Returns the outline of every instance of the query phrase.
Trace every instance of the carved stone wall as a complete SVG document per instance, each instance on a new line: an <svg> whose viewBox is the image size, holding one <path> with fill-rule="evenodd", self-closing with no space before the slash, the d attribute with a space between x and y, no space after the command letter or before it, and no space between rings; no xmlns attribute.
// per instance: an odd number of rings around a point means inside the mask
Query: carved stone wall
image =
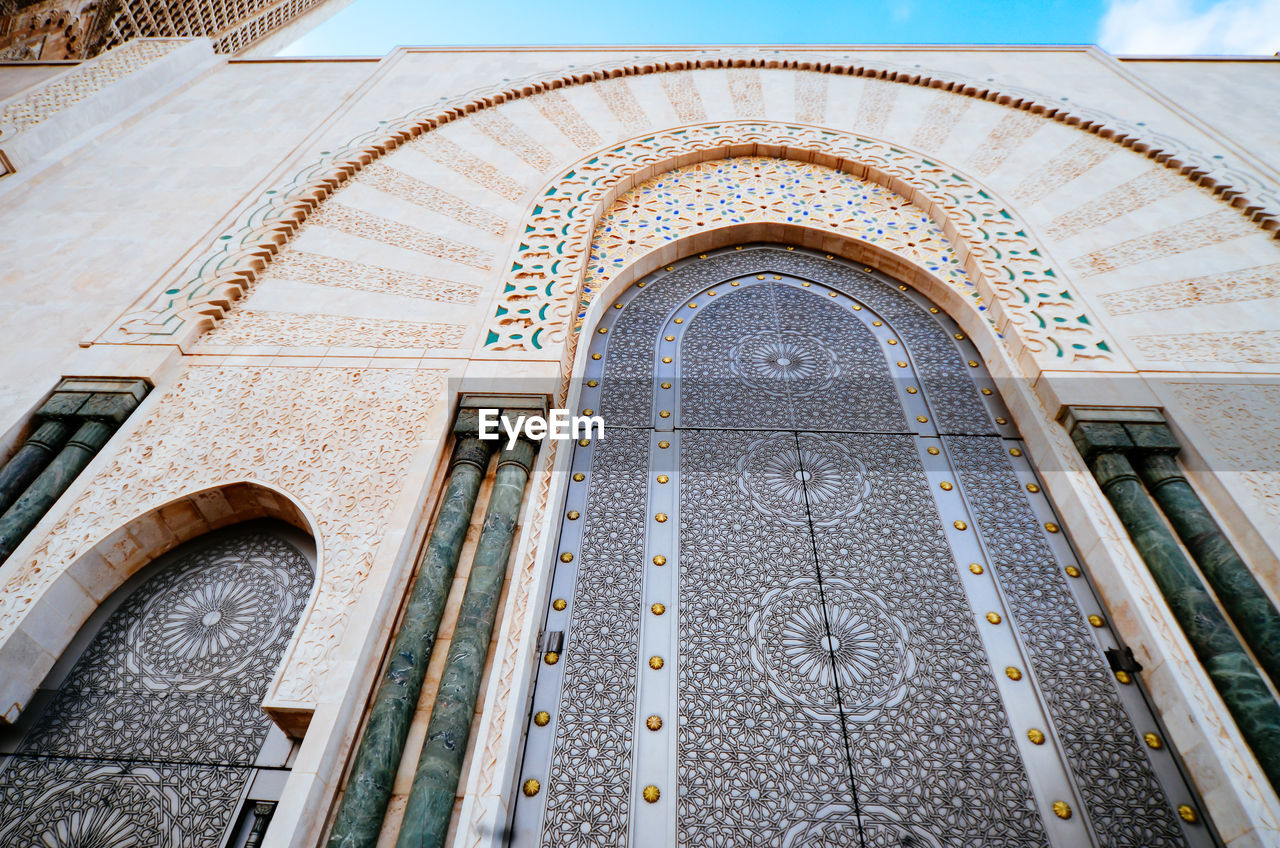
<svg viewBox="0 0 1280 848"><path fill-rule="evenodd" d="M315 597L304 613L271 701L313 706L377 548L389 531L388 521L412 457L431 433L430 426L443 396L444 372L430 370L361 368L291 368L266 366L188 368L171 388L145 408L146 420L120 442L57 524L8 575L0 591L0 644L16 630L35 603L80 556L127 521L192 491L234 480L260 480L293 496L313 518L318 533L319 569Z"/></svg>
<svg viewBox="0 0 1280 848"><path fill-rule="evenodd" d="M186 43L185 39L163 38L138 39L108 52L91 61L75 66L28 93L5 103L0 111L0 138L27 130L56 113L90 97L124 76L162 57Z"/></svg>

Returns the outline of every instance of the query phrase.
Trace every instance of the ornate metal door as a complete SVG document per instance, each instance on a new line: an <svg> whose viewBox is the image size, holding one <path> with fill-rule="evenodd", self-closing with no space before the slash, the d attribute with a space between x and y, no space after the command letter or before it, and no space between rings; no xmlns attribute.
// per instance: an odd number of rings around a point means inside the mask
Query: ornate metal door
<svg viewBox="0 0 1280 848"><path fill-rule="evenodd" d="M267 742L271 725L260 704L311 590L312 564L294 544L264 524L191 543L121 589L108 603L118 605L97 628L85 627L91 640L76 660L74 651L54 670L43 710L35 701L27 710L36 720L7 755L0 750L0 846L7 848L104 848L219 847L225 845L252 776L270 783Z"/></svg>
<svg viewBox="0 0 1280 848"><path fill-rule="evenodd" d="M1185 846L1214 844L1205 827L1181 821L1174 805L1194 803L1136 686L1116 680L1101 652L1115 643L973 345L945 316L911 291L848 263L790 248L747 247L683 261L624 292L592 337L582 403L605 416L606 437L576 447L544 639L514 821L513 845L549 848L624 846L918 846Z"/></svg>

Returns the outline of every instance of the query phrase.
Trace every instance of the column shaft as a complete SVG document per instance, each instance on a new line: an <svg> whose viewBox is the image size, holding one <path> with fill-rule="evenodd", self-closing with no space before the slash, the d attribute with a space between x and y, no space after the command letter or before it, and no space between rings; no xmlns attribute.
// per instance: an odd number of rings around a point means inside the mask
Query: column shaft
<svg viewBox="0 0 1280 848"><path fill-rule="evenodd" d="M400 848L442 848L449 825L480 688L481 680L524 492L535 451L534 446L522 439L514 447L503 449L492 494L463 599L396 846Z"/></svg>
<svg viewBox="0 0 1280 848"><path fill-rule="evenodd" d="M1280 704L1273 698L1265 682L1164 523L1127 458L1121 453L1103 452L1089 460L1095 475L1143 558L1175 616L1274 788L1280 788Z"/></svg>
<svg viewBox="0 0 1280 848"><path fill-rule="evenodd" d="M469 436L458 440L451 461L451 474L399 628L381 684L375 699L328 843L329 848L371 848L377 842L412 719L475 504L488 465L492 442Z"/></svg>
<svg viewBox="0 0 1280 848"><path fill-rule="evenodd" d="M72 438L0 519L0 563L4 562L112 435L115 429L112 425L98 421L87 421L81 425Z"/></svg>
<svg viewBox="0 0 1280 848"><path fill-rule="evenodd" d="M7 510L21 495L62 446L70 431L70 427L65 421L49 420L39 425L19 449L0 471L0 514Z"/></svg>
<svg viewBox="0 0 1280 848"><path fill-rule="evenodd" d="M1152 495L1211 585L1218 599L1273 682L1280 686L1280 614L1240 556L1182 473L1175 459L1168 454L1148 454L1139 460L1139 470Z"/></svg>

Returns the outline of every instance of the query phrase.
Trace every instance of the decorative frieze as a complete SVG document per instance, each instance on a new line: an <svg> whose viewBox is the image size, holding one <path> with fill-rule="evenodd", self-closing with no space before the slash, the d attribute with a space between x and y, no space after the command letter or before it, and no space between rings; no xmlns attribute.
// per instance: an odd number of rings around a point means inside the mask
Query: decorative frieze
<svg viewBox="0 0 1280 848"><path fill-rule="evenodd" d="M472 122L486 135L502 146L506 148L531 167L539 171L549 170L555 164L555 159L549 151L535 140L498 110L483 110L472 117Z"/></svg>
<svg viewBox="0 0 1280 848"><path fill-rule="evenodd" d="M1280 263L1235 271L1155 284L1149 286L1101 295L1099 299L1111 314L1119 315L1175 309L1203 305L1249 301L1280 297Z"/></svg>
<svg viewBox="0 0 1280 848"><path fill-rule="evenodd" d="M1186 180L1165 169L1152 169L1055 218L1047 231L1050 236L1056 239L1068 238L1082 231L1100 226L1161 199L1190 188Z"/></svg>
<svg viewBox="0 0 1280 848"><path fill-rule="evenodd" d="M491 254L478 248L448 239L406 224L334 201L324 205L310 217L309 224L392 245L487 271L496 260Z"/></svg>
<svg viewBox="0 0 1280 848"><path fill-rule="evenodd" d="M233 310L200 340L202 345L279 345L283 347L309 347L328 346L400 349L456 349L465 334L466 326L444 323L427 323L399 320L255 310L240 308Z"/></svg>
<svg viewBox="0 0 1280 848"><path fill-rule="evenodd" d="M628 81L624 76L599 82L594 87L606 105L623 127L636 130L649 125L649 120L632 91Z"/></svg>
<svg viewBox="0 0 1280 848"><path fill-rule="evenodd" d="M475 303L481 291L478 287L429 277L404 271L296 250L285 250L269 267L267 277L281 277L305 283L453 303Z"/></svg>
<svg viewBox="0 0 1280 848"><path fill-rule="evenodd" d="M162 38L134 40L79 65L54 77L23 96L6 102L0 114L0 137L20 133L42 122L54 114L90 97L129 74L157 60L184 45L190 43L190 39Z"/></svg>
<svg viewBox="0 0 1280 848"><path fill-rule="evenodd" d="M1255 235L1258 230L1233 210L1223 209L1121 242L1110 247L1072 258L1071 264L1078 271L1087 275L1096 275L1166 256L1183 253L1234 239Z"/></svg>
<svg viewBox="0 0 1280 848"><path fill-rule="evenodd" d="M1038 202L1051 193L1084 174L1115 152L1114 148L1091 138L1080 138L1023 180L1012 192L1013 196L1029 203Z"/></svg>
<svg viewBox="0 0 1280 848"><path fill-rule="evenodd" d="M531 98L533 106L578 148L584 150L593 149L601 145L601 138L569 100L560 91L550 91Z"/></svg>
<svg viewBox="0 0 1280 848"><path fill-rule="evenodd" d="M383 162L376 162L365 168L355 181L432 211L451 219L501 237L505 230L505 221L501 217L405 173Z"/></svg>
<svg viewBox="0 0 1280 848"><path fill-rule="evenodd" d="M1039 129L1045 125L1042 118L1033 114L1014 112L1002 117L991 130L985 141L978 146L978 153L971 159L970 166L978 174L987 175L993 172L1020 146L1024 143Z"/></svg>
<svg viewBox="0 0 1280 848"><path fill-rule="evenodd" d="M828 94L828 79L826 75L818 73L797 73L795 77L795 112L797 120L809 123L820 124L825 120Z"/></svg>
<svg viewBox="0 0 1280 848"><path fill-rule="evenodd" d="M753 68L733 68L726 71L730 96L733 102L735 114L740 117L757 118L764 117L765 111L762 89L759 71Z"/></svg>
<svg viewBox="0 0 1280 848"><path fill-rule="evenodd" d="M707 117L703 103L693 74L688 72L660 74L659 78L663 89L675 113L680 121L688 123L704 121Z"/></svg>
<svg viewBox="0 0 1280 848"><path fill-rule="evenodd" d="M924 151L935 151L945 143L962 117L966 115L974 100L943 91L936 93L912 139L913 146Z"/></svg>
<svg viewBox="0 0 1280 848"><path fill-rule="evenodd" d="M899 87L892 83L872 79L864 81L855 124L858 131L870 135L881 135L896 101Z"/></svg>
<svg viewBox="0 0 1280 848"><path fill-rule="evenodd" d="M1204 333L1134 336L1133 341L1143 355L1153 360L1191 362L1280 363L1280 331L1259 330Z"/></svg>
<svg viewBox="0 0 1280 848"><path fill-rule="evenodd" d="M508 200L518 202L524 194L524 188L492 165L466 151L456 143L439 133L429 133L421 136L412 143L413 147L458 174Z"/></svg>

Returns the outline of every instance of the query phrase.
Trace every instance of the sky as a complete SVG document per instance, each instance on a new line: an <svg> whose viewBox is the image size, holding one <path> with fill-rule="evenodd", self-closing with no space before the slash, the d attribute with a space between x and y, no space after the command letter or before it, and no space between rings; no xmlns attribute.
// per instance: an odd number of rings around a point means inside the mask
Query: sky
<svg viewBox="0 0 1280 848"><path fill-rule="evenodd" d="M357 0L279 53L285 56L383 55L399 45L700 44L892 44L1098 44L1116 55L1272 55L1280 50L1280 0L785 0L503 0Z"/></svg>

